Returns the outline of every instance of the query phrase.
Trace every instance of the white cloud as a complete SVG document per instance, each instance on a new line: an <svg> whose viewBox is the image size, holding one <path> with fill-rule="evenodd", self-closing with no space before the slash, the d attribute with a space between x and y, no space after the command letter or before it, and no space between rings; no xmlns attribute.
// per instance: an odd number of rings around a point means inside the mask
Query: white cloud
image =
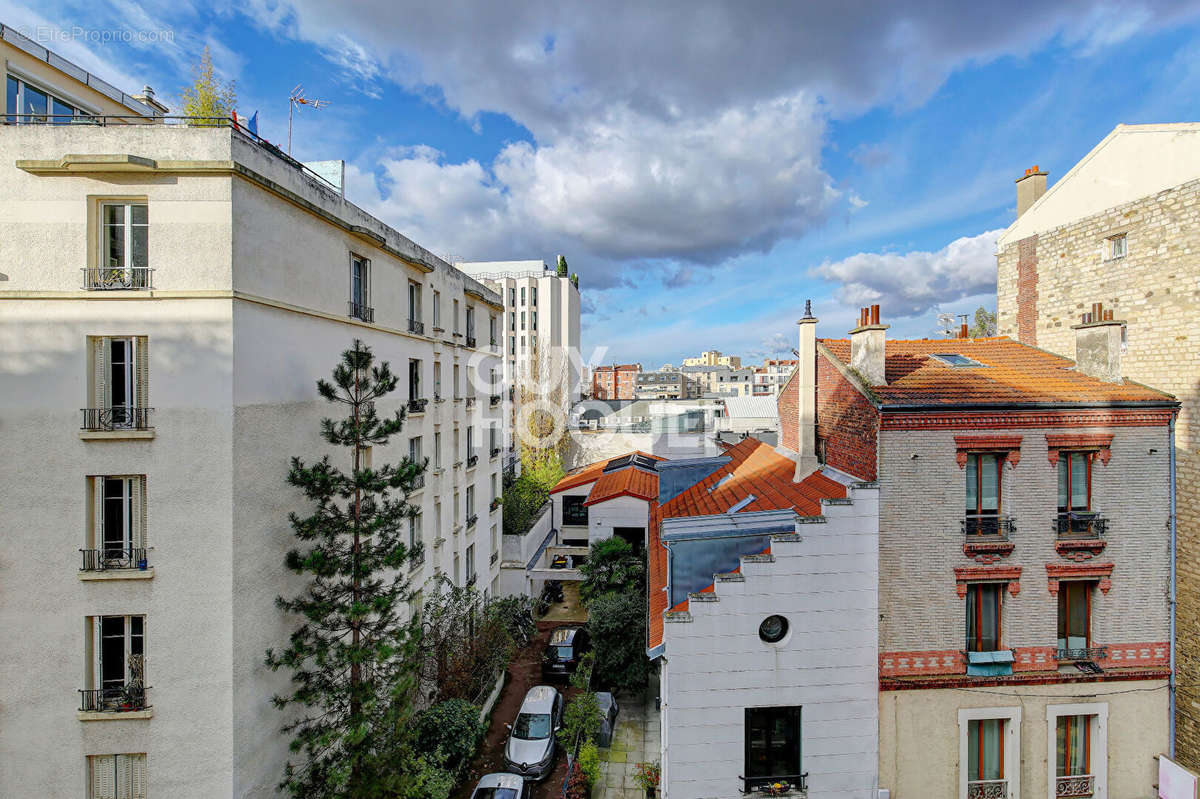
<svg viewBox="0 0 1200 799"><path fill-rule="evenodd" d="M812 270L812 274L841 284L834 294L839 301L854 306L879 303L887 316L906 317L924 314L937 305L994 290L996 278L995 244L1002 230L992 230L975 236L959 238L936 252L916 251L905 253L860 253L835 262L827 262Z"/></svg>

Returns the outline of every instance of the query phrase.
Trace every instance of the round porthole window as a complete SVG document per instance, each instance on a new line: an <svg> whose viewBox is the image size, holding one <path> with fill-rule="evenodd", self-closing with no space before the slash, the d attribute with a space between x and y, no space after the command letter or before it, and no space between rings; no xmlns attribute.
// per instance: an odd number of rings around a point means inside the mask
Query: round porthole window
<svg viewBox="0 0 1200 799"><path fill-rule="evenodd" d="M768 616L760 625L759 630L759 635L762 640L768 643L777 643L785 637L788 631L788 622L783 616L777 615Z"/></svg>

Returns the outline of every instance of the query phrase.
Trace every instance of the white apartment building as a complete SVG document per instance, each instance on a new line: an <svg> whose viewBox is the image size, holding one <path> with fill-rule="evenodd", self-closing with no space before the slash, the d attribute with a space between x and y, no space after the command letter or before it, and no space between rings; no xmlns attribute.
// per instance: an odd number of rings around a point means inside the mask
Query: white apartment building
<svg viewBox="0 0 1200 799"><path fill-rule="evenodd" d="M0 135L0 418L0 565L0 625L10 640L0 651L0 797L274 797L289 750L271 695L288 690L289 677L264 667L264 650L285 645L295 620L274 607L277 595L296 595L305 585L282 566L294 540L287 513L308 511L302 494L284 483L292 455L311 462L332 450L319 434L320 419L340 414L314 390L356 338L364 341L400 378L397 392L378 404L381 415L407 406L405 430L370 458L378 464L411 455L429 459L424 486L409 498L421 508L410 534L426 551L411 577L417 586L438 572L492 593L499 573L500 422L507 404L498 353L487 346L504 310L500 296L361 210L274 147L231 127L196 127L150 118L155 109L123 94L5 28L0 46L8 113ZM44 105L92 124L43 124Z"/></svg>
<svg viewBox="0 0 1200 799"><path fill-rule="evenodd" d="M580 295L577 283L538 260L521 261L459 262L454 265L464 273L483 282L502 297L505 312L495 341L503 352L503 383L518 389L511 392L512 406L506 415L504 436L509 458L516 459L516 449L513 433L520 408L519 386L526 376L548 372L566 377L562 387L564 427L569 408L582 397L580 334Z"/></svg>
<svg viewBox="0 0 1200 799"><path fill-rule="evenodd" d="M753 382L753 394L774 397L778 394L783 385L787 382L799 361L792 359L765 359L762 366L754 367Z"/></svg>

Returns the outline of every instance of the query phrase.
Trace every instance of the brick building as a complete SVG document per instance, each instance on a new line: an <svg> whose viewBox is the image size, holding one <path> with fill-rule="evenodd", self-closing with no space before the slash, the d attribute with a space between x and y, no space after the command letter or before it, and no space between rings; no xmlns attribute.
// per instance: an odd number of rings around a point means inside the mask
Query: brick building
<svg viewBox="0 0 1200 799"><path fill-rule="evenodd" d="M876 310L867 310L848 340L819 340L780 394L781 446L802 454L811 447L827 473L839 471L879 485L879 785L897 799L929 796L989 799L1025 796L1136 796L1152 794L1157 755L1168 748L1170 425L1178 404L1167 394L1110 375L1121 368L1119 325L1104 315L1077 330L1083 365L1007 338L888 341ZM817 320L807 317L801 321L801 352L807 354L805 335Z"/></svg>
<svg viewBox="0 0 1200 799"><path fill-rule="evenodd" d="M637 376L642 370L641 364L619 364L621 365L597 366L592 371L592 389L591 398L595 400L632 400L636 398Z"/></svg>
<svg viewBox="0 0 1200 799"><path fill-rule="evenodd" d="M1120 125L1047 191L1045 171L1034 167L1017 181L1018 217L998 241L998 333L1041 348L1069 354L1074 351L1074 327L1097 301L1112 309L1113 318L1121 321L1122 368L1128 378L1172 392L1182 403L1177 425L1178 556L1176 744L1178 758L1193 769L1200 769L1200 565L1200 312L1200 260L1200 124Z"/></svg>

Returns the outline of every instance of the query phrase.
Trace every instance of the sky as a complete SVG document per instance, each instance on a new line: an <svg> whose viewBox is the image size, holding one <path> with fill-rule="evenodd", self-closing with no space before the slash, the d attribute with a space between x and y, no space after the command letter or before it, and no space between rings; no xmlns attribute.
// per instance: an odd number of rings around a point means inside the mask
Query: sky
<svg viewBox="0 0 1200 799"><path fill-rule="evenodd" d="M348 198L435 253L454 260L546 260L562 253L581 280L583 357L594 362L640 362L649 369L713 347L753 361L790 355L805 300L811 298L822 336L844 336L862 305L879 303L891 337L937 336L939 316L995 307L995 239L1015 219L1015 179L1036 163L1055 181L1119 123L1200 121L1200 0L1124 2L805 2L662 0L655 2L397 2L393 0L79 1L41 0L35 6L0 0L0 20L132 94L148 83L173 109L206 45L222 78L236 83L239 116L258 113L260 134L277 143L287 141L288 94L297 86L329 106L300 112L293 123L293 155L302 160L345 159Z"/></svg>

